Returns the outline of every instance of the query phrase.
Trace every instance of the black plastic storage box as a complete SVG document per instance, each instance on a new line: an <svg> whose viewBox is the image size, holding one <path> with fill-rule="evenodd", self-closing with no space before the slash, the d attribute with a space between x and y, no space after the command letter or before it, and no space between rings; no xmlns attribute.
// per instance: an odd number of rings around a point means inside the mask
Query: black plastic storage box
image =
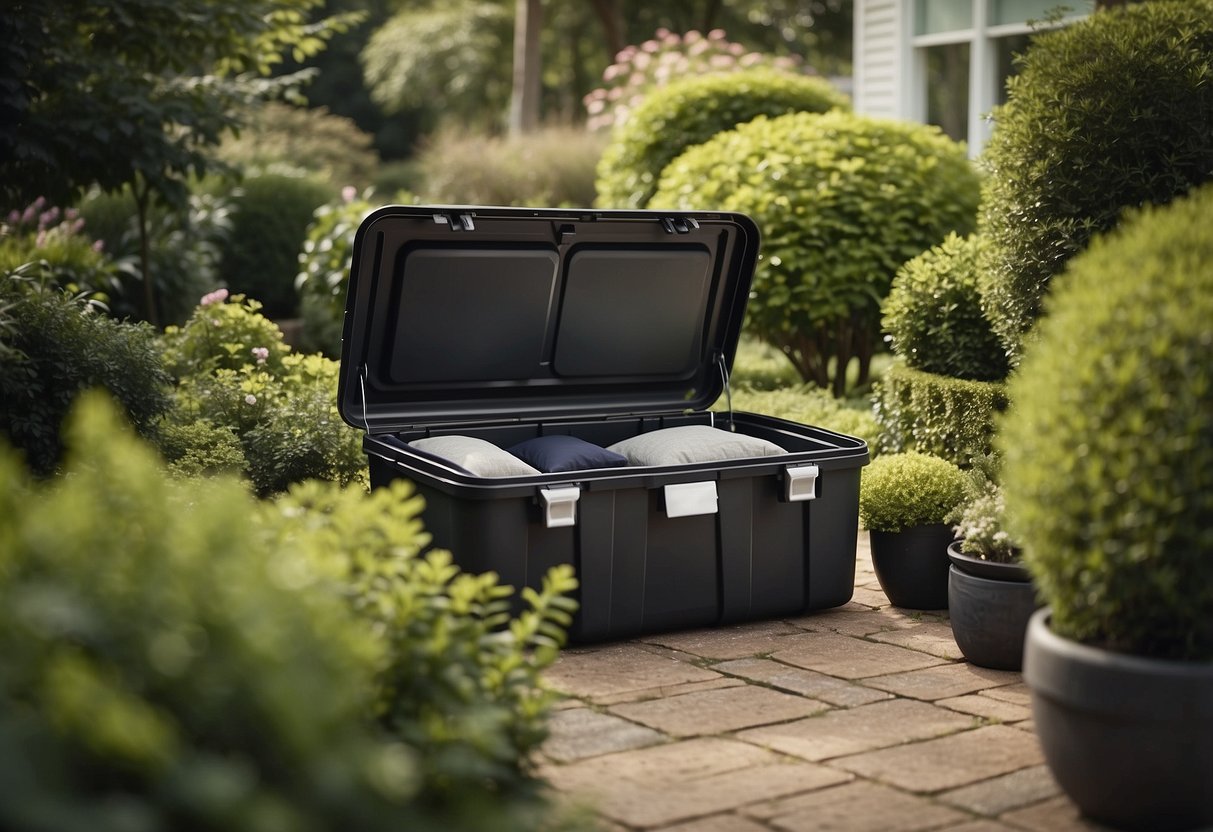
<svg viewBox="0 0 1213 832"><path fill-rule="evenodd" d="M372 487L403 477L415 483L426 502L424 521L437 546L448 548L465 571L496 571L505 584L537 587L549 566L570 562L580 580L579 609L570 636L575 641L614 639L667 629L723 624L844 605L853 592L860 470L870 457L860 439L763 415L707 411L726 389L758 253L759 231L744 214L389 206L368 215L356 234L343 335L339 406L347 423L365 430ZM408 444L422 438L465 435L506 449L539 436L568 435L602 447L651 431L700 424L776 443L786 454L498 477L477 476Z"/></svg>

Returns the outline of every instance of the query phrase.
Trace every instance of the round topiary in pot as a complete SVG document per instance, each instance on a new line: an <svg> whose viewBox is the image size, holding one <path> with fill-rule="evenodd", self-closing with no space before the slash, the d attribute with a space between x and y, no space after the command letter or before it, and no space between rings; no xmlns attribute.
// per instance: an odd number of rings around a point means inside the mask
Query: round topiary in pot
<svg viewBox="0 0 1213 832"><path fill-rule="evenodd" d="M982 159L989 173L982 205L981 230L991 243L982 296L993 326L1017 362L1023 335L1039 317L1041 301L1053 276L1062 271L1068 259L1085 248L1092 236L1115 226L1123 209L1149 203L1164 204L1213 177L1213 5L1207 0L1157 1L1097 12L1081 22L1038 37L1019 62L1020 72L1008 82L1008 102L995 113L995 127Z"/></svg>
<svg viewBox="0 0 1213 832"><path fill-rule="evenodd" d="M858 384L866 384L869 359L879 343L880 305L899 266L955 231L966 235L974 227L979 183L962 145L949 140L938 128L861 116L835 110L824 114L796 113L775 118L759 117L687 150L666 168L650 207L739 211L752 216L763 231L763 255L755 273L746 322L751 332L784 351L805 380L844 394L847 367L853 357L859 365Z"/></svg>
<svg viewBox="0 0 1213 832"><path fill-rule="evenodd" d="M598 164L597 205L610 208L645 208L654 193L662 170L688 147L703 143L716 134L761 115L776 116L794 112L824 112L836 108L849 109L849 99L823 79L765 68L686 77L650 92L625 122L617 126Z"/></svg>
<svg viewBox="0 0 1213 832"><path fill-rule="evenodd" d="M894 605L916 609L938 609L947 607L948 572L949 564L947 549L953 534L945 521L966 496L966 478L958 466L945 460L915 452L879 456L862 474L859 502L860 523L869 530L873 565L882 588Z"/></svg>
<svg viewBox="0 0 1213 832"><path fill-rule="evenodd" d="M1037 730L1055 778L1088 815L1115 825L1150 829L1208 827L1213 820L1213 630L1213 308L1213 187L1208 186L1166 209L1147 209L1076 259L1046 304L1048 313L1010 386L1011 405L999 438L1005 457L1003 484L1012 531L1024 544L1026 561L1051 612L1038 612L1029 629L1024 672L1032 693Z"/></svg>

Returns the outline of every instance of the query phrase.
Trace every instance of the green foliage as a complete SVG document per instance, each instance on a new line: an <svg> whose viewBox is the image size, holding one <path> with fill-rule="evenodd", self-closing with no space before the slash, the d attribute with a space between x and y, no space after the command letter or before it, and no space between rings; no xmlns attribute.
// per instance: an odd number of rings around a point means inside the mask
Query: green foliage
<svg viewBox="0 0 1213 832"><path fill-rule="evenodd" d="M11 272L27 264L38 263L38 270L49 283L69 292L87 295L99 302L109 304L119 283L120 267L105 253L104 244L85 231L85 219L76 208L63 209L49 205L44 197L39 197L23 209L12 209L0 227L0 271Z"/></svg>
<svg viewBox="0 0 1213 832"><path fill-rule="evenodd" d="M249 364L277 371L290 348L282 340L282 333L274 323L260 314L261 304L242 295L230 295L226 289L218 289L202 297L188 321L181 327L167 327L164 334L164 357L167 368L178 379L209 374L221 369L239 371Z"/></svg>
<svg viewBox="0 0 1213 832"><path fill-rule="evenodd" d="M352 262L354 237L361 222L375 208L366 197L351 199L339 204L325 204L316 209L298 258L299 271L296 280L301 299L300 304L303 321L303 349L320 352L331 358L339 358L348 281Z"/></svg>
<svg viewBox="0 0 1213 832"><path fill-rule="evenodd" d="M760 390L769 390L796 385L799 381L799 377L795 370L783 355L772 347L754 337L743 334L739 342L730 375L733 384L739 387L746 386Z"/></svg>
<svg viewBox="0 0 1213 832"><path fill-rule="evenodd" d="M882 450L894 452L916 449L963 465L973 456L989 453L993 439L996 414L1006 409L1007 395L1004 383L963 380L916 370L899 361L891 365L875 388L874 412L882 430Z"/></svg>
<svg viewBox="0 0 1213 832"><path fill-rule="evenodd" d="M151 206L147 218L149 269L159 301L159 321L166 324L180 324L191 314L199 296L221 281L220 264L223 249L231 229L231 203L226 197L208 193L191 193L180 210L171 210L162 205ZM105 194L94 188L79 204L80 216L86 220L86 228L103 242L103 251L123 266L105 294L110 314L120 319L144 320L142 276L136 266L141 244L135 200L129 189Z"/></svg>
<svg viewBox="0 0 1213 832"><path fill-rule="evenodd" d="M372 137L358 128L352 120L330 113L325 107L313 108L300 107L270 100L253 106L243 118L244 124L238 135L228 134L216 150L216 158L233 167L250 174L286 169L307 174L326 182L331 192L348 185L367 187L375 175L379 158L372 146Z"/></svg>
<svg viewBox="0 0 1213 832"><path fill-rule="evenodd" d="M978 285L981 238L975 235L964 238L951 234L942 243L906 263L897 273L890 292L883 305L883 324L894 352L903 357L908 366L925 372L979 381L997 381L1006 377L1008 366L1005 353L982 311Z"/></svg>
<svg viewBox="0 0 1213 832"><path fill-rule="evenodd" d="M966 476L957 465L940 458L916 452L881 455L862 471L859 500L860 525L869 530L895 532L918 526L942 523L963 500L966 492Z"/></svg>
<svg viewBox="0 0 1213 832"><path fill-rule="evenodd" d="M566 128L546 128L521 135L503 138L442 133L427 143L418 158L418 165L423 174L419 189L427 203L498 205L544 207L587 207L595 202L595 165L602 152L603 138L580 129Z"/></svg>
<svg viewBox="0 0 1213 832"><path fill-rule="evenodd" d="M875 455L881 431L870 409L849 406L819 388L808 386L796 386L764 391L739 384L732 391L733 410L760 413L826 429L863 439ZM714 410L725 410L726 403L723 397L714 404Z"/></svg>
<svg viewBox="0 0 1213 832"><path fill-rule="evenodd" d="M961 541L959 547L962 552L993 562L1010 563L1020 561L1021 550L1006 528L1005 497L998 482L998 458L993 453L973 458L971 467L965 471L968 481L965 499L946 519Z"/></svg>
<svg viewBox="0 0 1213 832"><path fill-rule="evenodd" d="M1021 72L1009 82L1009 102L996 113L996 127L984 155L989 174L980 224L991 245L982 296L989 318L1014 360L1018 360L1023 335L1039 317L1041 301L1053 276L1098 233L1114 227L1125 207L1166 203L1213 176L1213 3L1162 1L1103 11L1069 27L1040 36L1021 61Z"/></svg>
<svg viewBox="0 0 1213 832"><path fill-rule="evenodd" d="M455 830L548 828L530 754L543 736L549 698L538 674L554 657L572 602L558 594L576 587L567 567L551 572L545 592L528 594L528 609L512 620L502 607L507 591L492 576L460 575L443 552L420 553L428 541L416 519L420 504L403 481L374 495L312 483L276 503L257 503L231 480L177 482L165 476L150 449L135 441L107 403L90 397L73 421L69 475L42 486L29 483L9 453L0 453L0 766L0 826L12 830L83 829L118 832L134 829Z"/></svg>
<svg viewBox="0 0 1213 832"><path fill-rule="evenodd" d="M156 427L155 442L169 467L170 474L183 478L212 477L222 474L238 475L246 469L247 463L238 437L230 426L216 426L204 421L181 423L164 420Z"/></svg>
<svg viewBox="0 0 1213 832"><path fill-rule="evenodd" d="M30 268L6 272L0 280L0 306L5 308L10 321L5 345L11 354L0 364L0 432L24 454L30 469L41 476L54 472L62 457L61 429L70 406L80 393L92 387L104 387L118 400L140 433L149 434L156 418L169 409L168 378L162 366L159 346L151 327L118 322L97 311L95 307L57 289L47 269Z"/></svg>
<svg viewBox="0 0 1213 832"><path fill-rule="evenodd" d="M823 80L767 68L700 76L690 75L654 90L615 128L597 166L597 205L609 208L645 208L655 192L662 170L687 148L702 143L718 133L762 115L773 117L794 112L823 112L835 108L849 109L848 99Z"/></svg>
<svg viewBox="0 0 1213 832"><path fill-rule="evenodd" d="M298 256L315 209L335 196L330 187L312 178L278 173L265 173L245 179L231 195L233 204L232 227L223 250L220 268L222 277L232 291L261 301L267 317L288 318L298 315L299 299L295 284Z"/></svg>
<svg viewBox="0 0 1213 832"><path fill-rule="evenodd" d="M1009 387L1012 403L998 439L1005 458L1004 490L1013 531L1024 541L1025 559L1053 612L1052 627L1066 637L1130 653L1208 661L1213 658L1213 369L1209 359L1213 337L1213 241L1213 185L1167 207L1144 210L1115 233L1094 239L1086 252L1074 260L1045 303L1047 312Z"/></svg>
<svg viewBox="0 0 1213 832"><path fill-rule="evenodd" d="M513 8L503 4L478 0L455 0L449 3L412 5L402 8L372 35L361 54L365 78L373 100L389 113L412 107L425 108L483 129L500 126L511 92L510 74L501 70L511 65Z"/></svg>
<svg viewBox="0 0 1213 832"><path fill-rule="evenodd" d="M499 585L495 575L460 574L445 551L422 552L429 540L419 521L422 502L408 482L399 480L369 495L308 483L266 508L290 534L283 543L305 541L309 550L328 559L348 592L352 607L386 649L375 684L378 721L414 753L422 795L459 828L477 829L475 823L506 807L536 807L535 753L546 734L544 720L553 695L544 688L539 673L554 661L576 603L563 595L577 588L570 566L556 567L546 576L542 592L523 589L524 609L515 619L509 616L511 589ZM528 829L525 816L493 818L492 828Z"/></svg>
<svg viewBox="0 0 1213 832"><path fill-rule="evenodd" d="M666 168L651 207L741 211L753 217L763 232L763 257L757 266L747 320L749 330L783 350L805 379L825 388L831 384L830 359L835 359L834 394L843 394L846 367L854 355L860 360L860 383L866 381L866 366L879 341L879 311L897 269L907 260L943 240L950 230L968 234L974 223L979 183L963 149L935 128L832 111L824 114L796 113L772 119L761 116L686 151Z"/></svg>
<svg viewBox="0 0 1213 832"><path fill-rule="evenodd" d="M728 41L724 29L714 29L705 35L693 29L681 35L661 27L654 37L637 45L629 45L619 52L603 73L603 86L591 91L583 99L588 114L587 127L592 130L622 127L630 120L638 105L654 90L675 79L761 68L792 73L799 71L801 62L797 56L776 56L749 50L741 44Z"/></svg>

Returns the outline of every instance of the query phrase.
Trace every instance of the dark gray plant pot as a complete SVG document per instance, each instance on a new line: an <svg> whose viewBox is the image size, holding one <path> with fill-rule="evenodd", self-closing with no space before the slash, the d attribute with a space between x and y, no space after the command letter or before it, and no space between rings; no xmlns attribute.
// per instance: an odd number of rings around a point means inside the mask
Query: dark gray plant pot
<svg viewBox="0 0 1213 832"><path fill-rule="evenodd" d="M911 609L930 610L946 608L948 603L948 565L947 548L953 537L952 529L943 523L914 527L896 532L869 531L873 564L879 583L893 605Z"/></svg>
<svg viewBox="0 0 1213 832"><path fill-rule="evenodd" d="M1027 570L1019 563L996 563L982 560L959 551L957 540L946 550L951 563L948 587L948 605L953 635L962 653L969 662L984 667L1005 670L1021 670L1023 649L1028 620L1039 605Z"/></svg>
<svg viewBox="0 0 1213 832"><path fill-rule="evenodd" d="M1024 680L1030 688L1035 728L1054 778L1086 816L1117 828L1156 832L1213 828L1213 662L1178 662L1115 653L1064 639L1049 630L1047 608L1034 613L1029 623L1024 662Z"/></svg>

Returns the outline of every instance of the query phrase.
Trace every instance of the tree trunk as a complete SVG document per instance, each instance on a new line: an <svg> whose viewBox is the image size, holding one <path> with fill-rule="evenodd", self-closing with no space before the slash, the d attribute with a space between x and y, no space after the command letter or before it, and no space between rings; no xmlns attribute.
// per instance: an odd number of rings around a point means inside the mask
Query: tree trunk
<svg viewBox="0 0 1213 832"><path fill-rule="evenodd" d="M833 382L833 394L835 398L844 398L846 393L846 379L849 362L852 355L852 346L854 338L854 327L850 321L842 321L837 324L835 343L835 368Z"/></svg>
<svg viewBox="0 0 1213 832"><path fill-rule="evenodd" d="M516 0L513 82L509 127L511 134L520 134L534 131L539 125L539 101L541 90L541 49L540 38L542 23L542 0Z"/></svg>
<svg viewBox="0 0 1213 832"><path fill-rule="evenodd" d="M149 220L148 216L151 193L150 185L141 177L137 177L132 189L137 213L137 221L139 240L139 254L141 278L144 286L144 318L155 327L159 327L153 278L150 267L150 257Z"/></svg>
<svg viewBox="0 0 1213 832"><path fill-rule="evenodd" d="M601 24L605 42L609 51L610 59L613 63L616 55L626 46L624 25L617 0L592 0L592 6Z"/></svg>

